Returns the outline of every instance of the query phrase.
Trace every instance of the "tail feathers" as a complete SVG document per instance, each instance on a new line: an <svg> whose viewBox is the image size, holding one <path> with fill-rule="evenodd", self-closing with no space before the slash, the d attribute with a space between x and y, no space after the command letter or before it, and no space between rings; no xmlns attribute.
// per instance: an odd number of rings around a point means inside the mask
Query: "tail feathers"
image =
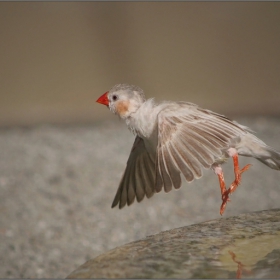
<svg viewBox="0 0 280 280"><path fill-rule="evenodd" d="M251 157L253 157L257 159L269 167L276 170L280 170L280 153L271 147L267 145L261 140L254 135L250 133L247 133L241 137L239 142L236 146L239 155Z"/></svg>
<svg viewBox="0 0 280 280"><path fill-rule="evenodd" d="M263 163L271 168L276 170L280 170L280 153L274 150L273 148L266 146L265 149L267 153L266 153L267 155L266 156L262 155L261 157L257 157L257 159Z"/></svg>

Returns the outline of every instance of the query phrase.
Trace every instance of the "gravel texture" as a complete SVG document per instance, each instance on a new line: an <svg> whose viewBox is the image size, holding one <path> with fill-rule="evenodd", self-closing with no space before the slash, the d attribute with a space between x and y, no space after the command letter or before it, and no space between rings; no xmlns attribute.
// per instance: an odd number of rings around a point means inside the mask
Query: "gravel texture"
<svg viewBox="0 0 280 280"><path fill-rule="evenodd" d="M125 125L117 119L95 124L75 126L56 126L46 125L27 128L4 128L0 130L0 263L0 278L64 278L84 262L116 247L162 231L218 218L221 201L218 180L212 171L206 169L202 178L189 184L185 182L180 190L166 194L162 192L140 203L136 203L121 210L110 208L114 196L121 176L124 170L134 137L127 129ZM253 158L242 158L240 162L242 166L248 163L254 164L244 175L241 185L231 198L223 217L227 217L243 213L280 207L280 172L270 169ZM257 132L256 135L275 149L280 150L280 118L254 117L256 118L240 117L235 119ZM230 161L224 166L226 183L230 183L233 179L232 161Z"/></svg>

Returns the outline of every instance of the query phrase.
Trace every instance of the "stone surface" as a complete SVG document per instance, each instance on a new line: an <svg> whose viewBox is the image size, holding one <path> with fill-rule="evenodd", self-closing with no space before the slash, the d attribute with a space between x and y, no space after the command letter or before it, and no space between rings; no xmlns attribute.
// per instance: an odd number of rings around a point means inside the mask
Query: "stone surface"
<svg viewBox="0 0 280 280"><path fill-rule="evenodd" d="M73 272L66 278L182 278L240 278L280 278L280 209L256 212L223 219L219 219L167 231L119 247L88 261Z"/></svg>
<svg viewBox="0 0 280 280"><path fill-rule="evenodd" d="M122 210L110 208L127 160L134 138L123 123L113 116L112 121L75 126L59 126L45 125L33 127L19 127L0 129L0 278L64 278L86 261L98 256L114 248L159 232L219 218L219 209L221 201L218 179L211 170L205 170L202 178L189 184L183 180L182 188L177 191L173 190L167 194L162 192ZM253 164L249 171L244 174L241 185L231 197L223 218L266 209L280 208L280 172L270 169L255 159L240 158L241 166L249 163ZM234 119L256 131L257 136L276 149L280 150L279 138L280 132L280 118L240 117ZM233 166L231 160L224 167L227 185L233 181Z"/></svg>

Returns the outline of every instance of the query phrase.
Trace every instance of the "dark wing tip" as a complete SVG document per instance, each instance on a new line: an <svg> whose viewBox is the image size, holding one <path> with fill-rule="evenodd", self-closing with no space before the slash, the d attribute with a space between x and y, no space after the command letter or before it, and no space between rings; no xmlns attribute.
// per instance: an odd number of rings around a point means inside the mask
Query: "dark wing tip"
<svg viewBox="0 0 280 280"><path fill-rule="evenodd" d="M135 194L133 197L129 197L129 195L127 201L127 206L129 206L134 203L135 198Z"/></svg>
<svg viewBox="0 0 280 280"><path fill-rule="evenodd" d="M111 204L111 208L113 208L117 206L118 202L113 201L112 206Z"/></svg>
<svg viewBox="0 0 280 280"><path fill-rule="evenodd" d="M111 208L113 208L117 206L119 204L120 200L120 195L119 190L118 190L112 203Z"/></svg>
<svg viewBox="0 0 280 280"><path fill-rule="evenodd" d="M152 197L153 196L155 192L146 192L146 196L148 199Z"/></svg>
<svg viewBox="0 0 280 280"><path fill-rule="evenodd" d="M116 207L119 203L119 210L120 209L122 209L126 204L126 203L122 205L121 202L120 204L118 199L117 201L115 200L114 200L111 206L111 208L112 208Z"/></svg>
<svg viewBox="0 0 280 280"><path fill-rule="evenodd" d="M126 202L123 204L120 203L119 205L119 209L122 209L126 204Z"/></svg>

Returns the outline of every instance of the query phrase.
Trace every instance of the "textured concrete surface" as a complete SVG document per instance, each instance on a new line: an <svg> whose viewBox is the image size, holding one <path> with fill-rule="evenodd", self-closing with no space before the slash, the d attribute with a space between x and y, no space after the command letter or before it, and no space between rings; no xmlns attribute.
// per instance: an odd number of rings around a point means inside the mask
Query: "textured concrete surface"
<svg viewBox="0 0 280 280"><path fill-rule="evenodd" d="M176 229L169 230L119 247L88 261L68 276L67 278L100 278L141 278L148 279L161 278L178 279L191 278L210 278L214 279L221 278L266 278L280 278L280 209L255 212L227 218L222 218Z"/></svg>
<svg viewBox="0 0 280 280"><path fill-rule="evenodd" d="M111 249L162 231L220 218L219 209L221 201L218 180L212 171L205 170L203 178L190 184L184 183L181 189L167 194L162 192L140 203L136 203L121 210L110 208L114 196L121 176L123 172L134 137L127 129L125 125L116 118L112 121L83 126L52 126L48 125L29 128L12 128L0 130L0 263L0 277L21 278L41 277L46 278L63 278L87 261ZM242 184L231 198L223 217L227 217L243 213L280 207L280 173L270 169L254 159L243 158L240 164L253 163L250 171L244 173ZM280 151L280 118L249 118L234 118L252 128L263 141ZM233 179L232 162L225 164L225 179L229 184Z"/></svg>

